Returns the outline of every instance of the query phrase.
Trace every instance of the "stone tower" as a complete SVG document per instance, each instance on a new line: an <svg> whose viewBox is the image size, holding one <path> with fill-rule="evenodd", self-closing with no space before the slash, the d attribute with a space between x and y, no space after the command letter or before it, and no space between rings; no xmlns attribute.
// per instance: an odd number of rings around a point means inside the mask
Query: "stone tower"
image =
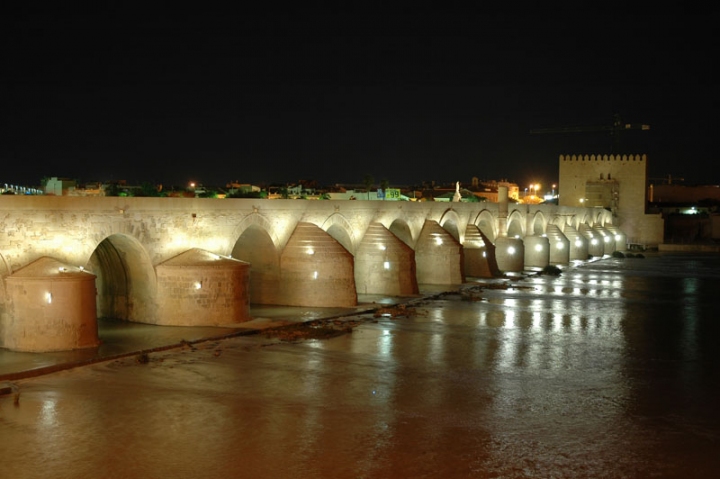
<svg viewBox="0 0 720 479"><path fill-rule="evenodd" d="M646 215L647 197L647 155L559 155L559 205L564 206L605 208L613 213L614 223L627 234L629 243L637 243L651 246L655 246L662 242L664 222L660 215Z"/></svg>

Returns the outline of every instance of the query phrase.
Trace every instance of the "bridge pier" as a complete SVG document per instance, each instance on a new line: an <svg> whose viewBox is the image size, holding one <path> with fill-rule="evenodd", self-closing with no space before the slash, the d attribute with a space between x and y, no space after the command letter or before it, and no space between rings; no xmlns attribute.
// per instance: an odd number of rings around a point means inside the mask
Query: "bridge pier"
<svg viewBox="0 0 720 479"><path fill-rule="evenodd" d="M605 229L609 231L613 235L615 242L615 250L622 252L627 251L627 235L614 225L605 224Z"/></svg>
<svg viewBox="0 0 720 479"><path fill-rule="evenodd" d="M588 254L594 257L601 257L604 255L605 247L604 242L602 238L597 232L593 231L592 227L586 224L581 224L580 227L579 233L587 239L588 243Z"/></svg>
<svg viewBox="0 0 720 479"><path fill-rule="evenodd" d="M32 352L60 351L94 347L99 346L95 296L95 276L79 268L66 265L52 258L43 257L23 268L6 278L7 291L6 320L3 330L2 346L12 350Z"/></svg>
<svg viewBox="0 0 720 479"><path fill-rule="evenodd" d="M570 251L570 242L566 236L562 233L557 225L551 224L547 226L547 235L549 242L549 247L550 251L549 258L549 264L556 265L566 265L569 263Z"/></svg>
<svg viewBox="0 0 720 479"><path fill-rule="evenodd" d="M525 249L523 241L519 238L503 236L496 239L496 258L499 270L503 272L520 272L524 271L524 265Z"/></svg>
<svg viewBox="0 0 720 479"><path fill-rule="evenodd" d="M415 255L417 271L417 283L422 284L430 284L449 285L462 284L464 280L462 265L462 245L435 221L431 220L426 220L416 244Z"/></svg>
<svg viewBox="0 0 720 479"><path fill-rule="evenodd" d="M463 254L465 277L491 278L500 276L500 273L495 255L496 251L495 245L487 238L477 226L471 224L466 226L465 239L463 246Z"/></svg>
<svg viewBox="0 0 720 479"><path fill-rule="evenodd" d="M543 268L549 265L550 251L550 246L547 236L532 235L524 237L524 268L532 267L537 268Z"/></svg>
<svg viewBox="0 0 720 479"><path fill-rule="evenodd" d="M280 288L273 304L292 306L325 307L353 307L357 305L357 295L354 277L354 260L352 255L338 242L320 228L312 223L299 222L282 252L280 260Z"/></svg>
<svg viewBox="0 0 720 479"><path fill-rule="evenodd" d="M355 282L358 293L397 296L408 296L415 295L419 292L416 273L415 255L414 251L380 223L371 223L368 228L355 254L354 269Z"/></svg>
<svg viewBox="0 0 720 479"><path fill-rule="evenodd" d="M569 261L587 261L589 254L589 243L586 237L580 234L574 227L568 225L565 226L564 235L569 239L569 248L570 252L569 257Z"/></svg>
<svg viewBox="0 0 720 479"><path fill-rule="evenodd" d="M249 277L250 265L244 262L224 257L198 249L192 249L160 264L156 267L158 286L158 312L156 324L179 326L222 326L236 324L250 320L249 293Z"/></svg>
<svg viewBox="0 0 720 479"><path fill-rule="evenodd" d="M603 255L611 255L615 250L615 242L614 235L607 230L603 227L599 225L595 225L592 230L598 235L599 239L603 244Z"/></svg>

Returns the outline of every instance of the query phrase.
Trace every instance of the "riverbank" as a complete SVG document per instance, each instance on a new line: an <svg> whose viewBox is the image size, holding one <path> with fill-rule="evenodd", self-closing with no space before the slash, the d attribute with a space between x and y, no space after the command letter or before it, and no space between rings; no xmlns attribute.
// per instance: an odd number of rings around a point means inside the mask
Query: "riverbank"
<svg viewBox="0 0 720 479"><path fill-rule="evenodd" d="M720 253L720 244L670 244L664 243L659 245L658 246L658 251L663 252L689 252L712 253Z"/></svg>

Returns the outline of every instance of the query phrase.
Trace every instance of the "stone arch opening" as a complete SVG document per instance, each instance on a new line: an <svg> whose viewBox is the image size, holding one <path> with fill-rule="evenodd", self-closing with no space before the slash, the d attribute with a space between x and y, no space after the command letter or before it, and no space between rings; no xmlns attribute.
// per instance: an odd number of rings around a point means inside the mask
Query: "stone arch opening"
<svg viewBox="0 0 720 479"><path fill-rule="evenodd" d="M533 235L537 235L539 236L545 233L546 231L545 221L545 217L542 212L538 211L532 216L530 229Z"/></svg>
<svg viewBox="0 0 720 479"><path fill-rule="evenodd" d="M354 254L353 248L352 239L349 233L342 227L336 224L332 224L326 231L327 233L337 241L348 251Z"/></svg>
<svg viewBox="0 0 720 479"><path fill-rule="evenodd" d="M575 228L579 230L580 226L587 223L591 222L591 217L585 213L581 213L573 217L574 218Z"/></svg>
<svg viewBox="0 0 720 479"><path fill-rule="evenodd" d="M398 238L402 241L407 245L412 248L414 247L414 243L409 225L404 219L399 218L394 220L388 229Z"/></svg>
<svg viewBox="0 0 720 479"><path fill-rule="evenodd" d="M487 210L483 210L477 217L474 223L480 230L490 241L494 243L496 238L496 220L493 216L491 212Z"/></svg>
<svg viewBox="0 0 720 479"><path fill-rule="evenodd" d="M439 222L440 226L448 232L458 243L462 243L462 239L459 227L459 219L458 214L451 210L449 210L444 213Z"/></svg>
<svg viewBox="0 0 720 479"><path fill-rule="evenodd" d="M344 247L347 251L354 255L355 254L354 239L352 233L352 228L346 218L340 214L334 213L322 224L321 228Z"/></svg>
<svg viewBox="0 0 720 479"><path fill-rule="evenodd" d="M513 237L517 236L521 237L521 238L525 236L525 230L524 219L522 214L516 210L511 213L508 217L507 222L507 233L508 237Z"/></svg>
<svg viewBox="0 0 720 479"><path fill-rule="evenodd" d="M612 214L609 210L604 209L598 213L598 222L603 226L607 224L612 224Z"/></svg>
<svg viewBox="0 0 720 479"><path fill-rule="evenodd" d="M571 221L567 221L564 217L560 216L557 216L553 217L549 224L551 224L557 226L560 231L564 231L565 227L569 225L572 225Z"/></svg>
<svg viewBox="0 0 720 479"><path fill-rule="evenodd" d="M156 303L157 284L155 271L147 252L138 240L123 234L114 234L105 238L94 250L86 267L96 276L97 304L97 313L99 318L111 318L144 323L155 323L157 310Z"/></svg>
<svg viewBox="0 0 720 479"><path fill-rule="evenodd" d="M274 243L267 231L258 224L252 224L245 229L236 242L232 251L233 258L250 263L250 303L259 304L273 304L278 291L280 274L280 256Z"/></svg>

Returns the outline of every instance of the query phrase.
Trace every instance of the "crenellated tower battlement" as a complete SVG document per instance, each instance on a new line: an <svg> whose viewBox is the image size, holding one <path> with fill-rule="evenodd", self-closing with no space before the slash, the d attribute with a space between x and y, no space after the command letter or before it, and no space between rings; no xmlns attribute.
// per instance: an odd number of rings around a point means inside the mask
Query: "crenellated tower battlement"
<svg viewBox="0 0 720 479"><path fill-rule="evenodd" d="M560 155L560 162L594 162L598 161L607 162L647 162L647 154L625 155L593 155L586 155Z"/></svg>

